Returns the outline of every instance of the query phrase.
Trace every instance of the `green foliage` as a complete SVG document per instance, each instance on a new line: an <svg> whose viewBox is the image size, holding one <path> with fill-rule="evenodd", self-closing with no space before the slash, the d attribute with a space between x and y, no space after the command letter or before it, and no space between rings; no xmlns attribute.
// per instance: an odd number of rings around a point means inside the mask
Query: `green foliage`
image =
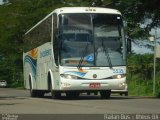
<svg viewBox="0 0 160 120"><path fill-rule="evenodd" d="M141 78L138 74L131 75L133 76L131 78L130 74L129 72L127 77L128 79L128 83L129 95L136 96L153 96L153 91L152 93L153 89L153 84L152 80L149 80L145 81L142 79Z"/></svg>
<svg viewBox="0 0 160 120"><path fill-rule="evenodd" d="M13 82L6 87L16 88L23 89L24 88L23 84L24 85L23 81L17 81Z"/></svg>
<svg viewBox="0 0 160 120"><path fill-rule="evenodd" d="M129 72L127 76L128 82L129 95L140 96L153 96L153 79L144 80L139 74L132 74L132 78L130 73ZM159 97L160 97L160 72L158 72L156 76L156 96Z"/></svg>
<svg viewBox="0 0 160 120"><path fill-rule="evenodd" d="M36 23L50 12L57 7L61 5L59 1L53 0L55 1L47 0L10 0L11 4L7 5L0 6L0 44L0 79L6 79L9 84L13 84L17 81L22 81L23 79L22 75L23 76L22 72L23 68L22 58L23 48L23 37L24 33Z"/></svg>
<svg viewBox="0 0 160 120"><path fill-rule="evenodd" d="M120 10L122 13L124 17L128 24L128 35L132 37L132 38L143 37L147 37L149 35L149 31L153 28L157 26L160 26L160 10L159 5L160 7L160 1L158 0L125 0L119 0L119 4L116 8ZM144 23L146 18L152 19L153 21L147 25L146 26L145 28L140 28L140 26L137 26L137 23Z"/></svg>
<svg viewBox="0 0 160 120"><path fill-rule="evenodd" d="M128 85L129 90L129 94L131 95L135 95L152 96L153 94L153 55L147 54L143 55L133 55L129 56L128 61L128 71L127 76L129 87ZM159 96L160 94L160 62L159 63L157 59L156 66L156 95Z"/></svg>
<svg viewBox="0 0 160 120"><path fill-rule="evenodd" d="M128 69L131 75L134 74L140 74L141 77L145 80L150 79L152 78L153 66L153 55L147 54L143 55L133 55L129 56L128 61Z"/></svg>

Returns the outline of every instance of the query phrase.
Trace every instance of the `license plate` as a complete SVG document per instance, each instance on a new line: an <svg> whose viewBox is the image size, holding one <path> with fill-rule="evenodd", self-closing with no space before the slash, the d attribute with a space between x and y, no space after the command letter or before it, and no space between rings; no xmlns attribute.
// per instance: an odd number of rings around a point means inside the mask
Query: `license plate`
<svg viewBox="0 0 160 120"><path fill-rule="evenodd" d="M100 88L100 83L90 83L89 86L91 88Z"/></svg>

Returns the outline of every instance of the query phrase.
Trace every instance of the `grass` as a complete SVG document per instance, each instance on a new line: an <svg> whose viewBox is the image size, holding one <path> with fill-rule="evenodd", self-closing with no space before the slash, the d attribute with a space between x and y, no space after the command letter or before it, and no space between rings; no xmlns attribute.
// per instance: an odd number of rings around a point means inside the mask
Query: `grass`
<svg viewBox="0 0 160 120"><path fill-rule="evenodd" d="M16 82L18 81L14 82L7 86L11 88L24 89L24 85L23 82Z"/></svg>
<svg viewBox="0 0 160 120"><path fill-rule="evenodd" d="M135 74L137 75L133 75L132 77L128 75L128 87L129 95L134 96L154 96L153 93L153 80L144 80L139 76L141 75ZM156 78L156 97L160 97L160 75L157 75Z"/></svg>
<svg viewBox="0 0 160 120"><path fill-rule="evenodd" d="M129 95L140 96L153 96L152 89L152 82L150 81L143 82L143 83L135 81L129 81L128 86L129 91Z"/></svg>

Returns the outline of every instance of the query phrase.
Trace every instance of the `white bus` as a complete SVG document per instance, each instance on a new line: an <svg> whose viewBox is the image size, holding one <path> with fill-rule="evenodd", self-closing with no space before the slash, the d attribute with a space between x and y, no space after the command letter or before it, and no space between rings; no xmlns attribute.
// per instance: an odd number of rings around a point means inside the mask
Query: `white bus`
<svg viewBox="0 0 160 120"><path fill-rule="evenodd" d="M126 83L126 61L127 47L125 38L121 13L117 10L104 8L90 7L63 7L55 10L48 15L29 30L25 34L25 38L24 40L25 44L23 57L24 79L24 84L26 89L30 89L31 97L42 96L47 92L51 92L52 98L57 98L61 97L61 93L65 93L67 97L77 97L80 93L89 92L100 92L101 98L105 99L110 97L112 89L121 90L125 89Z"/></svg>

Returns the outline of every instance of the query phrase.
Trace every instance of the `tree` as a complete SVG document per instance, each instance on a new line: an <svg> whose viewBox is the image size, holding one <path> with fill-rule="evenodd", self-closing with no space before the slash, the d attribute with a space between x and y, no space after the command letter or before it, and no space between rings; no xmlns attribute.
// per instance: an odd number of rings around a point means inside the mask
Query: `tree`
<svg viewBox="0 0 160 120"><path fill-rule="evenodd" d="M23 45L24 47L23 41L23 37L24 33L46 15L57 6L59 6L60 2L56 1L46 0L19 0L12 0L11 3L12 4L0 6L0 44L0 79L5 79L9 82L7 83L12 83L18 80L23 79L21 76L22 76L22 68L23 66L22 61Z"/></svg>
<svg viewBox="0 0 160 120"><path fill-rule="evenodd" d="M147 36L149 35L149 31L156 26L160 26L160 10L159 5L160 7L160 1L158 0L151 0L153 1L145 0L119 0L119 5L117 7L122 13L124 17L128 23L128 27L127 30L130 36L134 38ZM152 19L152 22L147 24L144 28L140 28L140 24L144 23L145 21L147 19ZM148 23L145 23L146 24Z"/></svg>

